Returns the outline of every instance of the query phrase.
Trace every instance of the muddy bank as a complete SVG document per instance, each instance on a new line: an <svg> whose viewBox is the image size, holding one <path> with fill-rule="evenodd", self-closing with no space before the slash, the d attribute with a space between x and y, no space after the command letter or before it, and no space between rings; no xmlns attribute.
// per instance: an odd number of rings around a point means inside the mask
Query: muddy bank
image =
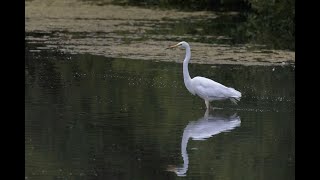
<svg viewBox="0 0 320 180"><path fill-rule="evenodd" d="M41 43L45 47L39 47L35 50L40 50L44 48L51 49L57 49L64 52L76 54L79 53L87 53L116 58L122 58L182 62L185 51L179 50L164 50L168 46L183 40L187 40L191 46L192 50L192 63L226 64L265 65L281 65L295 62L295 52L289 51L265 49L262 45L245 44L233 45L213 43L202 43L199 39L203 38L222 39L228 39L228 37L220 36L203 36L187 34L166 34L164 30L172 28L182 20L190 19L190 22L200 19L217 18L217 14L210 12L179 12L171 10L166 10L146 9L134 7L126 7L111 5L106 5L102 6L90 4L86 2L73 0L66 2L62 0L47 0L43 1L36 0L32 1L26 1L26 20L26 40L30 43Z"/></svg>

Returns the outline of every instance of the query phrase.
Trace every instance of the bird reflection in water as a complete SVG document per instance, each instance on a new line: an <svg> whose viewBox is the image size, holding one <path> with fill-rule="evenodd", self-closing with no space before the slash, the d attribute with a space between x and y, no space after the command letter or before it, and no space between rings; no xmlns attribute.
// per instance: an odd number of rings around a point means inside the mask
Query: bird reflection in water
<svg viewBox="0 0 320 180"><path fill-rule="evenodd" d="M190 138L194 140L204 140L220 133L229 131L241 125L240 117L235 114L228 116L218 113L218 111L214 110L214 113L210 114L208 108L203 117L202 117L196 121L192 121L188 124L184 130L182 139L181 144L181 152L183 159L184 163L180 166L170 165L168 166L167 171L175 172L179 176L185 176L188 169L189 159L187 152L187 145Z"/></svg>

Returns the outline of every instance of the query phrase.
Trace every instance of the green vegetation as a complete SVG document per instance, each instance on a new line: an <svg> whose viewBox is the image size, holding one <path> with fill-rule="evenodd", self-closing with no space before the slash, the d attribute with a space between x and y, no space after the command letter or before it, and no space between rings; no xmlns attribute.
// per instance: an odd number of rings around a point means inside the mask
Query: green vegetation
<svg viewBox="0 0 320 180"><path fill-rule="evenodd" d="M249 11L242 13L246 16L246 21L242 25L237 28L237 32L243 37L249 40L250 42L267 44L272 46L272 48L279 49L286 49L295 50L295 0L259 0L257 1L253 0L249 0L251 7Z"/></svg>
<svg viewBox="0 0 320 180"><path fill-rule="evenodd" d="M186 11L194 11L203 10L219 12L234 11L238 11L241 21L240 20L235 28L230 29L230 34L234 41L238 43L246 42L253 43L265 44L274 49L284 49L295 50L295 0L169 0L129 0L125 1L113 0L114 3L122 5L132 5L141 6L149 8L156 7L168 9L176 9ZM207 24L209 28L213 22L210 19L210 24Z"/></svg>

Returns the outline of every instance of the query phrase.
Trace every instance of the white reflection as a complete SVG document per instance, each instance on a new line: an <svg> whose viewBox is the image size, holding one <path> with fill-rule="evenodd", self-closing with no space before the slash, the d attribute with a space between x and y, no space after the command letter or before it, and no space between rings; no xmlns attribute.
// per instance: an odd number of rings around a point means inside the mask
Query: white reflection
<svg viewBox="0 0 320 180"><path fill-rule="evenodd" d="M188 169L189 160L187 152L187 145L190 138L194 140L204 140L222 132L226 132L231 130L241 125L240 117L235 114L234 114L230 116L224 116L221 114L217 114L219 113L215 110L212 114L209 114L208 108L203 117L202 117L196 121L192 121L188 124L184 130L184 131L181 143L181 152L183 159L184 163L182 166L178 167L171 165L169 165L167 170L170 171L174 172L179 176L186 176L186 173Z"/></svg>

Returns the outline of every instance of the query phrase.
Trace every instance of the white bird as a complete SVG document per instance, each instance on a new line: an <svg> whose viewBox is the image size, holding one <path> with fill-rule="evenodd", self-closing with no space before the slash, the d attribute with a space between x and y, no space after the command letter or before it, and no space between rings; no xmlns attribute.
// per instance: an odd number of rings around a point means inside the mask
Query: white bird
<svg viewBox="0 0 320 180"><path fill-rule="evenodd" d="M233 88L229 87L227 87L219 83L207 78L198 76L191 79L188 69L188 65L191 55L190 47L188 43L184 41L182 41L175 45L169 47L166 49L178 47L186 49L186 53L185 58L183 62L183 71L184 81L185 85L189 92L193 94L193 95L197 95L204 100L206 105L207 109L209 109L210 102L216 100L221 100L230 99L235 105L237 101L240 101L241 95L241 93Z"/></svg>
<svg viewBox="0 0 320 180"><path fill-rule="evenodd" d="M167 171L175 172L179 176L185 176L188 169L189 161L189 157L187 151L187 145L190 138L193 140L205 140L213 136L223 132L228 132L240 126L241 122L240 117L236 115L236 113L230 116L226 115L220 114L215 110L215 114L209 115L209 112L207 108L204 116L200 118L196 121L192 121L186 126L184 130L183 135L181 142L181 154L184 162L182 166L168 165Z"/></svg>

